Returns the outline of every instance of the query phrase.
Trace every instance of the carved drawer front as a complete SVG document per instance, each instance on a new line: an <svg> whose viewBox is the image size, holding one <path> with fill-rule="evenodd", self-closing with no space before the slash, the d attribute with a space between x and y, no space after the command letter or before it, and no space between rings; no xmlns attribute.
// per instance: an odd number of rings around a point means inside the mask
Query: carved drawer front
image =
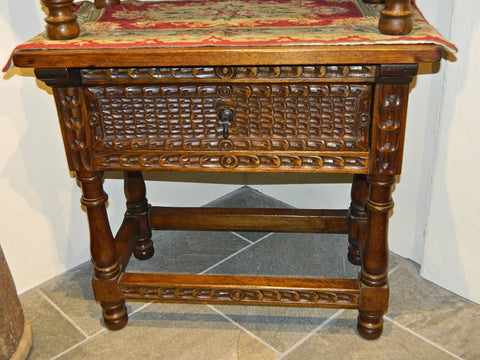
<svg viewBox="0 0 480 360"><path fill-rule="evenodd" d="M363 172L367 169L371 104L371 84L326 82L322 83L264 83L200 83L195 84L117 84L86 86L84 91L87 101L91 139L97 166L102 169L137 168L157 170L162 168L192 170L200 169L244 171L312 171L319 170Z"/></svg>

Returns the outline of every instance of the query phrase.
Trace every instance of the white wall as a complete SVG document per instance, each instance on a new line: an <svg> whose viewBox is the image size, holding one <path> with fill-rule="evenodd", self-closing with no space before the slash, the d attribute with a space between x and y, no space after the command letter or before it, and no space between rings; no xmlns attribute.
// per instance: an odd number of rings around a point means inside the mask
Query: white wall
<svg viewBox="0 0 480 360"><path fill-rule="evenodd" d="M425 251L422 264L422 275L427 278L465 297L480 303L480 188L480 169L477 163L476 152L480 134L479 96L480 92L480 1L455 0L453 10L453 24L451 32L451 39L460 49L457 61L446 64L445 92L442 101L441 115L437 141L437 152L431 194L431 201L425 243Z"/></svg>
<svg viewBox="0 0 480 360"><path fill-rule="evenodd" d="M52 98L47 88L35 80L30 70L13 69L0 80L0 147L0 191L3 199L0 203L1 227L0 240L20 293L62 272L88 260L88 235L85 215L79 204L80 192L75 182L68 173ZM396 209L390 228L391 250L421 263L423 257L424 235L428 215L429 193L436 140L436 131L442 98L442 85L446 67L444 62L437 73L420 76L413 87L407 129L407 141L404 172L395 192ZM148 182L149 197L156 204L166 204L182 206L203 204L244 184L249 184L265 193L298 207L312 208L321 207L346 208L349 202L349 186L341 181L348 181L348 177L301 175L272 176L248 175L162 174L163 181ZM20 15L17 0L0 1L0 35L3 45L0 51L0 59L5 61L14 46L39 32L43 27L43 17L38 0L25 1ZM417 2L431 22L444 34L448 36L451 14L446 10L454 0L442 1L442 5L425 0ZM122 183L118 180L107 180L105 186L110 196L109 208L114 230L118 227L123 211ZM427 66L420 71L429 73L433 70ZM37 144L42 144L43 152L39 153ZM332 180L335 184L321 184ZM289 181L299 184L287 185ZM472 3L477 0L463 0Z"/></svg>

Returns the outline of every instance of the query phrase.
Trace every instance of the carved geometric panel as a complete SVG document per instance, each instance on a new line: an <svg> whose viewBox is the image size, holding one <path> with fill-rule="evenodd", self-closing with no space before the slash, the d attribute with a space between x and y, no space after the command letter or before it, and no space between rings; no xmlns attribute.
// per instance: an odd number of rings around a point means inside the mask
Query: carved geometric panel
<svg viewBox="0 0 480 360"><path fill-rule="evenodd" d="M86 96L95 149L101 151L124 150L220 151L367 151L370 116L370 85L323 84L297 85L259 85L197 85L99 86L86 88ZM221 112L225 108L234 114L228 125L228 137L222 136Z"/></svg>

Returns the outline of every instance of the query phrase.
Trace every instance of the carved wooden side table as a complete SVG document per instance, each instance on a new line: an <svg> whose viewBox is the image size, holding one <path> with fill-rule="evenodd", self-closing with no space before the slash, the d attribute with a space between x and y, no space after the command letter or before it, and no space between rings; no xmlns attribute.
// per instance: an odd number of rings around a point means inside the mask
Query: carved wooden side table
<svg viewBox="0 0 480 360"><path fill-rule="evenodd" d="M418 63L439 61L443 51L439 45L415 43L407 45L393 43L351 44L289 44L205 46L187 44L171 46L124 46L113 44L90 48L84 43L59 43L57 48L41 42L36 47L20 48L13 54L16 66L35 68L36 76L53 88L70 169L81 183L83 192L82 203L87 209L95 274L93 284L96 299L101 304L106 327L118 330L127 324L126 300L301 306L322 306L359 309L358 330L361 336L371 340L381 335L388 302L387 259L387 223L392 206L392 186L401 170L409 85L417 71ZM348 259L361 268L358 279L334 279L129 273L126 269L132 252L138 259L148 259L154 254L150 229L187 229L289 231L345 233L349 236ZM342 173L355 174L352 186L352 201L349 210L242 209L150 207L141 171L275 172ZM106 170L124 171L127 212L122 225L115 237L111 232L105 206L107 197L102 187L102 173ZM44 1L53 11L68 1Z"/></svg>

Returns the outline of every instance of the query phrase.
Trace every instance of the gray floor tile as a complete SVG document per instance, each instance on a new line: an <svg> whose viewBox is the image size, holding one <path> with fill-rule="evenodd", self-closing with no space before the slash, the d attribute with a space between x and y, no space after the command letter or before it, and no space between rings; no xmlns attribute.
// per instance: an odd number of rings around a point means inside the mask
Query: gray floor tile
<svg viewBox="0 0 480 360"><path fill-rule="evenodd" d="M227 208L231 207L236 208L292 208L292 206L264 194L247 186L244 186L228 194L205 205L207 207L223 207ZM251 241L255 242L268 234L268 232L239 231L237 233Z"/></svg>
<svg viewBox="0 0 480 360"><path fill-rule="evenodd" d="M467 301L420 278L416 264L390 253L389 268L397 267L390 278L391 298L387 317L396 323L386 321L384 337L372 342L363 340L355 332L357 311L345 311L312 337L310 333L338 310L326 309L244 306L214 306L217 310L248 331L252 336L230 322L207 306L195 305L152 304L132 316L126 328L120 331L102 331L100 306L93 300L91 285L92 266L88 262L40 286L38 290L22 295L21 300L27 317L33 325L34 346L29 359L49 359L85 339L81 332L68 322L42 295L46 296L88 335L97 334L62 356L61 359L131 359L135 358L156 359L238 359L242 360L277 359L280 353L288 352L284 359L423 359L452 359L449 354L414 335L416 333L466 360L480 359L480 347L477 339L480 332L480 306ZM208 272L212 274L231 274L341 278L356 278L359 268L350 264L347 259L347 237L342 235L276 233L252 245L229 232L163 231L154 233L156 254L152 260L140 261L132 258L128 271L199 273L240 250L245 249ZM248 187L243 187L207 205L229 207L289 207L283 203L262 194ZM254 242L268 233L240 232L241 235ZM132 302L127 304L130 310L136 309L143 304ZM413 332L406 331L396 324L404 326ZM307 338L299 347L291 348Z"/></svg>
<svg viewBox="0 0 480 360"><path fill-rule="evenodd" d="M95 302L91 282L93 271L92 264L88 262L68 272L49 281L40 287L40 290L71 318L79 327L89 335L91 335L102 329L101 318L101 310L99 305Z"/></svg>
<svg viewBox="0 0 480 360"><path fill-rule="evenodd" d="M153 304L142 311L132 316L126 328L116 332L106 331L64 355L59 359L93 359L98 360L123 359L194 360L205 359L232 360L236 359L243 360L272 360L277 358L279 354L239 329L228 321L206 306L162 304Z"/></svg>
<svg viewBox="0 0 480 360"><path fill-rule="evenodd" d="M344 313L319 332L312 336L304 343L282 359L289 360L299 359L320 360L386 360L440 360L455 359L453 357L406 331L386 321L383 337L374 341L368 341L360 338L354 330L356 326L356 311L344 311Z"/></svg>
<svg viewBox="0 0 480 360"><path fill-rule="evenodd" d="M215 308L243 327L263 340L277 350L282 353L286 351L334 314L337 310L331 309L309 308L273 307L253 306L225 306L215 306Z"/></svg>
<svg viewBox="0 0 480 360"><path fill-rule="evenodd" d="M262 193L247 186L243 186L203 206L210 207L241 208L292 208L292 206Z"/></svg>
<svg viewBox="0 0 480 360"><path fill-rule="evenodd" d="M133 272L188 273L198 274L239 250L250 244L229 232L203 231L153 231L153 238L155 250L155 254L152 258L144 261L140 261L132 257L126 270Z"/></svg>
<svg viewBox="0 0 480 360"><path fill-rule="evenodd" d="M345 235L306 234L288 233L275 233L213 269L210 273L223 274L262 275L318 277L333 278L357 278L359 267L350 264L347 259L347 252L348 242Z"/></svg>
<svg viewBox="0 0 480 360"><path fill-rule="evenodd" d="M406 260L402 265L390 278L391 290L390 307L388 317L427 338L466 360L480 359L480 306L464 299L418 276L418 266Z"/></svg>
<svg viewBox="0 0 480 360"><path fill-rule="evenodd" d="M398 255L395 254L391 252L389 254L389 270L391 270L404 261L408 261Z"/></svg>
<svg viewBox="0 0 480 360"><path fill-rule="evenodd" d="M86 338L60 314L36 289L20 296L21 301L25 316L31 323L32 327L33 346L28 358L30 360L38 360L49 359Z"/></svg>
<svg viewBox="0 0 480 360"><path fill-rule="evenodd" d="M102 311L100 306L94 299L91 281L93 273L93 268L91 262L87 262L61 275L40 286L39 289L63 311L78 326L89 336L103 329ZM127 303L127 311L130 312L141 306L139 303Z"/></svg>

